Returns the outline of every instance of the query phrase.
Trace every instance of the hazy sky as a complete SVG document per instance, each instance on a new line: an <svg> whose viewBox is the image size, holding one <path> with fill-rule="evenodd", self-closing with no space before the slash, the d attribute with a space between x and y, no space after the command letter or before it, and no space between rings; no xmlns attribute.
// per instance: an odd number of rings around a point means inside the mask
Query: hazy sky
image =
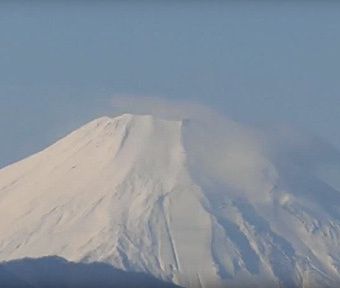
<svg viewBox="0 0 340 288"><path fill-rule="evenodd" d="M191 101L206 104L230 116L233 120L260 125L275 125L279 123L289 123L320 135L340 150L340 54L340 2L330 1L251 1L238 4L234 1L125 1L58 1L8 1L0 2L0 168L43 148L74 128L97 116L112 113L114 109L110 106L110 98L116 94L156 95L168 99Z"/></svg>

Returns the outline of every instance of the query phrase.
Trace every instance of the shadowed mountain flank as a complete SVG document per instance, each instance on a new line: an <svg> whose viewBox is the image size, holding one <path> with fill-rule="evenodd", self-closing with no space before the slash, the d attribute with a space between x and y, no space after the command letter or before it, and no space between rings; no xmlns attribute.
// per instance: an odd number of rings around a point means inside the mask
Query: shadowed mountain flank
<svg viewBox="0 0 340 288"><path fill-rule="evenodd" d="M0 264L0 287L37 288L60 288L58 287L81 288L93 287L104 288L108 287L112 288L135 287L141 288L148 287L152 287L156 288L160 287L173 288L180 287L173 284L162 281L144 273L130 272L126 272L115 268L107 264L101 263L93 263L89 264L69 262L64 259L59 257L52 256L35 259L28 258L6 262Z"/></svg>

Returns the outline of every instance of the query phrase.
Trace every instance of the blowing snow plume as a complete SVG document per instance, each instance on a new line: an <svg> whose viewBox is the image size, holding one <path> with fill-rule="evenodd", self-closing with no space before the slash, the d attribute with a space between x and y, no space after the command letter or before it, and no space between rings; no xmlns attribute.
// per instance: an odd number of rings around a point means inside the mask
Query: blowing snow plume
<svg viewBox="0 0 340 288"><path fill-rule="evenodd" d="M0 218L0 259L8 261L26 257L39 258L52 255L65 258L69 261L86 263L101 262L126 271L147 273L160 279L186 287L337 287L340 282L340 211L340 192L317 177L320 167L339 164L339 153L323 141L289 129L274 131L256 129L236 123L203 106L152 100L138 103L130 101L127 108L125 103L113 104L117 112L131 112L113 118L103 117L90 122L41 152L19 162L0 170Z"/></svg>
<svg viewBox="0 0 340 288"><path fill-rule="evenodd" d="M295 169L301 169L322 178L328 182L334 183L335 187L340 189L340 182L337 181L336 172L340 172L340 153L334 147L318 136L309 134L292 126L285 125L273 126L269 128L252 127L248 125L243 125L234 121L221 113L199 103L169 100L163 98L126 95L116 95L111 101L116 116L125 113L139 115L151 115L156 118L168 120L181 121L186 124L183 135L184 141L187 147L187 153L198 152L190 159L196 162L201 162L200 168L206 170L204 174L209 174L214 178L218 178L222 181L232 169L237 175L235 164L250 167L255 160L257 165L266 160L256 159L263 156L279 169L286 165L286 170ZM330 172L328 178L326 172Z"/></svg>

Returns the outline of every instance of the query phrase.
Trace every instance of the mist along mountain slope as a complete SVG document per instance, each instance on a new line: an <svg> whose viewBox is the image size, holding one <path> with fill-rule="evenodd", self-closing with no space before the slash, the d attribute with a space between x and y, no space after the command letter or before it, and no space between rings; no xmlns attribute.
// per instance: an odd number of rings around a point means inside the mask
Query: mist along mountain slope
<svg viewBox="0 0 340 288"><path fill-rule="evenodd" d="M232 123L224 133L215 133L200 123L157 119L152 117L125 114L113 119L106 117L92 121L41 152L0 170L0 262L30 257L58 256L74 262L103 262L124 270L144 272L185 287L270 287L336 287L340 282L340 193L305 171L273 160L259 146L247 129L239 129Z"/></svg>

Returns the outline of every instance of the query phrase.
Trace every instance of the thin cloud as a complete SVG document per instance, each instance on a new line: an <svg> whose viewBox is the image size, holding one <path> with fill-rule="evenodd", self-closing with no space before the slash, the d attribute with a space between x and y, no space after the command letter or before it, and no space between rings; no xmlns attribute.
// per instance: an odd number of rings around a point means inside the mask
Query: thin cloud
<svg viewBox="0 0 340 288"><path fill-rule="evenodd" d="M236 122L207 106L198 103L175 100L170 100L158 97L135 95L120 94L112 97L111 102L114 116L125 113L148 115L167 120L178 120L190 119L190 124L183 127L183 140L188 158L188 164L192 166L193 176L205 185L209 183L222 183L230 185L238 189L246 190L251 187L259 191L267 189L275 183L279 173L283 173L294 169L326 179L328 177L320 176L330 169L340 169L340 153L322 138L309 134L294 127L289 127L284 125L273 127L271 129L245 125Z"/></svg>

